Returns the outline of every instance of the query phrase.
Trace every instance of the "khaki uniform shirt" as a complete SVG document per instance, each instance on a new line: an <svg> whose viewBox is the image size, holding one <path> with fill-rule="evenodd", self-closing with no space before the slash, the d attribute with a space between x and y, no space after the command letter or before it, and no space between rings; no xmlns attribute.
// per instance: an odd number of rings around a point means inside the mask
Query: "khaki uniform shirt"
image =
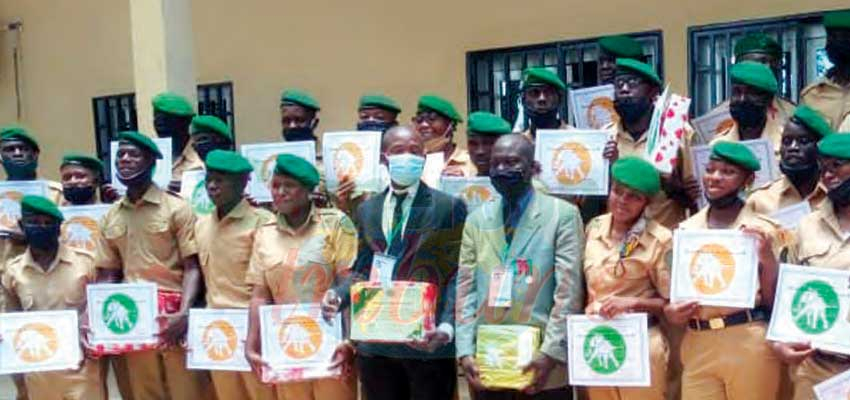
<svg viewBox="0 0 850 400"><path fill-rule="evenodd" d="M177 159L173 161L172 172L172 176L171 180L175 182L180 182L182 179L183 172L187 171L203 169L205 164L198 154L194 149L190 141L186 146L181 154Z"/></svg>
<svg viewBox="0 0 850 400"><path fill-rule="evenodd" d="M60 244L56 257L47 270L43 270L33 259L29 250L9 261L2 276L2 285L5 290L6 306L6 311L40 311L74 309L84 310L86 302L86 284L95 282L94 254Z"/></svg>
<svg viewBox="0 0 850 400"><path fill-rule="evenodd" d="M216 212L200 217L195 225L195 233L198 249L198 254L206 285L206 300L208 308L248 308L251 297L251 287L244 282L257 232L262 226L274 222L274 215L266 210L253 207L244 199L221 220Z"/></svg>
<svg viewBox="0 0 850 400"><path fill-rule="evenodd" d="M349 274L357 252L357 235L354 225L346 215L337 209L324 209L313 207L304 225L300 227L290 227L282 216L278 217L276 223L266 224L257 231L246 279L248 284L267 288L271 294L275 304L286 304L319 302L327 290L338 280Z"/></svg>
<svg viewBox="0 0 850 400"><path fill-rule="evenodd" d="M755 213L746 207L743 207L734 222L724 229L739 229L745 225L753 228L760 229L773 238L774 248L774 253L778 256L782 246L779 239L779 233L780 227L777 222L769 218ZM680 224L680 229L710 229L708 222L708 212L711 206L704 208L697 213ZM701 306L697 317L704 320L727 315L740 311L740 309L727 307ZM756 307L761 303L761 294L759 289L756 294Z"/></svg>
<svg viewBox="0 0 850 400"><path fill-rule="evenodd" d="M784 129L784 125L780 125L778 120L768 118L766 122L761 135L758 139L767 139L773 146L777 162L778 162L780 155L780 149L782 137L782 133ZM736 123L734 125L719 133L715 137L709 144L713 145L719 141L742 141Z"/></svg>
<svg viewBox="0 0 850 400"><path fill-rule="evenodd" d="M161 290L182 291L183 266L182 260L198 253L194 229L195 217L188 203L175 194L167 192L153 184L135 205L125 196L110 208L101 222L101 235L98 246L96 267L107 269L123 269L125 283L148 282L156 283Z"/></svg>
<svg viewBox="0 0 850 400"><path fill-rule="evenodd" d="M827 200L818 210L803 218L797 229L797 236L806 239L799 241L789 249L789 262L794 264L805 265L845 270L850 270L850 232L843 231L840 226L831 201Z"/></svg>
<svg viewBox="0 0 850 400"><path fill-rule="evenodd" d="M850 110L850 86L846 87L842 87L827 77L823 77L802 90L800 94L800 103L807 105L822 113L833 129L837 129L841 123L843 118Z"/></svg>
<svg viewBox="0 0 850 400"><path fill-rule="evenodd" d="M827 189L820 183L816 186L815 190L804 199L789 179L784 175L778 179L758 188L751 192L746 203L746 207L756 213L768 216L782 209L799 203L805 200L807 200L813 211L818 208L826 197Z"/></svg>
<svg viewBox="0 0 850 400"><path fill-rule="evenodd" d="M477 176L477 169L471 159L467 150L456 146L453 152L449 158L445 163L442 174L445 175L461 176L469 178Z"/></svg>
<svg viewBox="0 0 850 400"><path fill-rule="evenodd" d="M595 218L586 227L586 243L584 251L584 271L587 283L587 305L584 312L593 314L597 313L603 302L610 297L661 298L668 299L670 288L670 270L669 259L672 255L672 232L653 220L645 220L645 227L638 237L636 246L620 261L620 243L614 242L610 236L611 232L612 215L608 213Z"/></svg>

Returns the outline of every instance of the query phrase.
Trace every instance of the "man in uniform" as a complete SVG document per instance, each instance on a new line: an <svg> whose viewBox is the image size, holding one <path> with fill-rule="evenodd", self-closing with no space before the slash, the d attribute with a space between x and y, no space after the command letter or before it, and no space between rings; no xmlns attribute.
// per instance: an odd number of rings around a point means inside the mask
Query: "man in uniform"
<svg viewBox="0 0 850 400"><path fill-rule="evenodd" d="M805 105L800 105L783 128L780 152L781 157L779 167L783 174L779 179L753 191L747 200L747 207L759 214L770 216L784 208L795 205L803 201L807 201L812 209L816 209L826 197L826 190L820 182L817 158L817 142L832 133L828 124L818 112Z"/></svg>
<svg viewBox="0 0 850 400"><path fill-rule="evenodd" d="M443 153L443 167L441 171L441 175L470 177L476 175L467 151L457 146L453 139L458 124L464 122L453 104L449 101L439 96L427 94L420 97L417 107L417 113L412 119L413 126L422 138L424 142L426 155L438 153Z"/></svg>
<svg viewBox="0 0 850 400"><path fill-rule="evenodd" d="M206 189L215 209L211 214L200 217L195 225L195 232L206 289L206 308L223 309L246 309L250 306L251 288L245 280L257 232L261 227L274 221L274 216L266 210L253 207L242 196L250 174L253 169L248 160L234 152L223 150L214 150L205 156L206 174ZM217 398L223 399L274 400L275 396L274 388L261 383L256 375L250 372L210 371Z"/></svg>
<svg viewBox="0 0 850 400"><path fill-rule="evenodd" d="M40 196L24 196L21 202L22 217L19 224L28 242L27 251L7 262L2 277L4 312L19 312L65 310L75 310L83 314L86 307L86 284L95 282L94 254L59 243L63 215L52 201ZM102 362L85 357L82 361L79 369L66 371L35 372L26 374L26 384L30 398L42 400L107 400L102 371ZM14 340L11 336L0 340Z"/></svg>
<svg viewBox="0 0 850 400"><path fill-rule="evenodd" d="M245 282L253 287L246 354L256 374L264 374L268 368L261 356L259 307L269 304L302 304L320 302L331 287L347 279L357 252L356 230L350 219L338 209L316 207L311 203L310 194L319 182L319 171L305 159L289 154L282 154L277 157L271 188L277 219L266 224L257 230ZM356 380L348 373L339 378L327 378L296 382L280 382L276 386L279 399L294 400L356 400ZM350 356L350 347L344 343L339 349ZM350 364L345 364L343 370L350 370Z"/></svg>
<svg viewBox="0 0 850 400"><path fill-rule="evenodd" d="M721 140L737 141L759 139L767 139L772 145L777 156L780 150L783 126L778 119L768 118L769 108L774 101L778 88L778 82L769 67L764 64L748 61L732 64L729 70L732 85L730 101L730 113L735 123L734 125L718 133L711 143Z"/></svg>
<svg viewBox="0 0 850 400"><path fill-rule="evenodd" d="M789 263L846 271L850 270L850 243L847 239L850 231L850 133L845 133L829 135L818 144L822 182L826 186L828 198L819 209L803 218L797 230L797 236L806 239L797 242L789 251ZM794 384L794 400L809 400L815 397L813 386L850 369L850 356L812 348L808 343L786 343L774 342L773 347L780 358L791 366L791 378Z"/></svg>
<svg viewBox="0 0 850 400"><path fill-rule="evenodd" d="M60 206L79 205L89 205L103 203L110 203L116 200L119 195L116 190L109 185L102 182L103 172L103 163L97 158L84 154L69 152L64 155L59 170L61 180L63 199Z"/></svg>
<svg viewBox="0 0 850 400"><path fill-rule="evenodd" d="M164 92L159 94L152 99L154 127L159 138L172 138L172 177L168 188L179 192L182 172L202 168L203 162L194 149L190 144L189 126L195 113L194 108L185 97L171 92Z"/></svg>
<svg viewBox="0 0 850 400"><path fill-rule="evenodd" d="M616 136L606 144L604 155L612 164L621 156L636 156L643 157L646 150L650 124L654 108L654 103L661 90L662 81L650 65L630 59L618 59L615 81L615 108L620 117L620 121L605 128L616 130ZM690 166L690 146L694 130L687 124L681 139L677 165L671 174L662 174L662 191L655 195L647 209L648 217L671 229L684 219L686 210L694 209L699 187L694 179Z"/></svg>
<svg viewBox="0 0 850 400"><path fill-rule="evenodd" d="M511 133L511 127L509 123L502 118L492 113L479 111L470 114L467 135L467 148L472 162L477 172L476 176L481 177L488 177L490 170L490 163L493 147L499 136Z"/></svg>
<svg viewBox="0 0 850 400"><path fill-rule="evenodd" d="M296 89L290 89L284 91L281 96L280 103L280 108L282 132L283 139L288 142L303 141L318 141L314 133L319 123L318 113L320 110L319 102L308 92ZM320 148L317 148L317 156L321 153Z"/></svg>
<svg viewBox="0 0 850 400"><path fill-rule="evenodd" d="M833 129L837 129L845 116L850 112L850 11L831 11L824 15L823 22L827 35L825 52L834 66L826 72L825 76L803 89L800 94L800 103L808 105L823 114Z"/></svg>
<svg viewBox="0 0 850 400"><path fill-rule="evenodd" d="M209 115L200 115L193 118L190 126L191 134L191 140L194 150L201 160L205 161L207 156L211 151L218 150L231 150L235 147L232 132L226 122L215 116ZM186 170L198 170L203 168L203 164L193 167Z"/></svg>
<svg viewBox="0 0 850 400"><path fill-rule="evenodd" d="M644 61L643 49L641 45L637 40L625 35L611 35L599 39L597 43L599 47L599 51L597 59L597 69L598 85L613 84L616 71L616 59L621 58L627 58L639 61Z"/></svg>
<svg viewBox="0 0 850 400"><path fill-rule="evenodd" d="M533 146L527 138L517 133L500 137L494 145L489 177L502 198L499 203L487 203L470 215L463 231L457 282L457 356L478 399L522 399L522 393L495 391L482 386L475 356L477 327L483 324L512 324L538 327L543 340L539 351L523 371L532 373L532 383L522 391L536 399L570 399L572 390L564 387L566 380L565 362L566 314L581 313L584 300L584 286L581 261L584 242L582 221L575 206L535 191L530 183L536 167ZM491 286L498 275L506 278L512 294L506 304L494 304Z"/></svg>
<svg viewBox="0 0 850 400"><path fill-rule="evenodd" d="M119 146L115 163L119 179L127 188L127 194L113 206L102 219L96 264L99 282L153 283L157 284L160 328L158 336L162 349L138 351L123 355L131 372L130 384L134 399L197 399L206 397L209 377L205 372L186 370L186 351L180 346L186 334L189 308L198 304L202 280L194 229L195 219L190 206L176 194L164 191L151 181L156 159L162 158L162 154L152 139L138 132L121 132L119 136Z"/></svg>
<svg viewBox="0 0 850 400"><path fill-rule="evenodd" d="M392 127L398 125L398 115L402 112L401 108L395 100L382 94L368 94L361 96L359 101L357 131L376 131L383 132Z"/></svg>
<svg viewBox="0 0 850 400"><path fill-rule="evenodd" d="M29 134L25 128L15 125L0 127L0 158L2 158L3 166L8 181L27 181L38 180L38 167L40 148L35 138ZM47 180L47 198L59 205L62 200L62 185L54 181Z"/></svg>
<svg viewBox="0 0 850 400"><path fill-rule="evenodd" d="M566 94L566 85L556 73L544 67L531 67L523 71L522 88L522 105L524 113L528 121L527 128L522 134L534 141L537 129L570 129L564 117L559 115L559 109Z"/></svg>

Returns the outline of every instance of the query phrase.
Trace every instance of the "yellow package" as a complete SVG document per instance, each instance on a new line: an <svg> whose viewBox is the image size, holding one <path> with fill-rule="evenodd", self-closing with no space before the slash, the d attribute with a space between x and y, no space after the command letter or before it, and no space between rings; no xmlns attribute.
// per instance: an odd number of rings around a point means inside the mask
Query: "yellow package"
<svg viewBox="0 0 850 400"><path fill-rule="evenodd" d="M522 374L522 368L530 362L540 345L540 331L537 327L521 325L482 325L478 327L476 353L476 361L478 365L482 384L487 388L510 389L523 389L531 383L532 374Z"/></svg>

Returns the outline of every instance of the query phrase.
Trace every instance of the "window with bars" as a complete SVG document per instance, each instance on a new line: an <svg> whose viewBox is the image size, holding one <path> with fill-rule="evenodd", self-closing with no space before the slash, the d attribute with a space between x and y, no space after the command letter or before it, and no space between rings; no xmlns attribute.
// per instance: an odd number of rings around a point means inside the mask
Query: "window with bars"
<svg viewBox="0 0 850 400"><path fill-rule="evenodd" d="M689 50L690 56L689 77L690 93L693 99L692 108L694 115L701 115L709 111L728 97L731 89L728 73L728 67L734 60L734 47L738 40L750 32L762 32L776 39L783 49L780 77L781 96L796 102L800 92L805 86L820 77L831 66L824 51L825 41L825 31L821 22L821 14L815 13L760 20L709 25L689 28Z"/></svg>
<svg viewBox="0 0 850 400"><path fill-rule="evenodd" d="M467 53L468 98L468 107L470 111L489 111L501 116L512 123L516 121L519 105L520 86L522 71L527 67L546 67L557 73L571 89L597 86L597 75L598 37L576 40L568 40L535 45L475 51ZM629 34L642 44L647 62L654 65L661 76L663 76L662 31L645 32ZM569 115L567 108L568 102L565 95L561 105L561 115Z"/></svg>
<svg viewBox="0 0 850 400"><path fill-rule="evenodd" d="M110 142L116 138L118 133L125 130L137 130L137 119L135 97L134 93L122 94L97 97L92 99L97 154L100 159L105 160L106 176L109 176L112 165L110 158ZM203 84L197 86L198 113L202 115L215 115L228 123L235 138L235 126L232 82L223 82L219 83Z"/></svg>

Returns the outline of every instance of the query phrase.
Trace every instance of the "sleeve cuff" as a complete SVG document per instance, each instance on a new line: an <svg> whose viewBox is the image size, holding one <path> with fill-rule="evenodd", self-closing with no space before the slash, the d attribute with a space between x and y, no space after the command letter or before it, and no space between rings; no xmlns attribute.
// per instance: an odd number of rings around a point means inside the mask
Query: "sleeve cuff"
<svg viewBox="0 0 850 400"><path fill-rule="evenodd" d="M452 325L448 323L444 322L439 325L436 330L441 331L447 334L450 342L453 340L454 336L454 329Z"/></svg>

